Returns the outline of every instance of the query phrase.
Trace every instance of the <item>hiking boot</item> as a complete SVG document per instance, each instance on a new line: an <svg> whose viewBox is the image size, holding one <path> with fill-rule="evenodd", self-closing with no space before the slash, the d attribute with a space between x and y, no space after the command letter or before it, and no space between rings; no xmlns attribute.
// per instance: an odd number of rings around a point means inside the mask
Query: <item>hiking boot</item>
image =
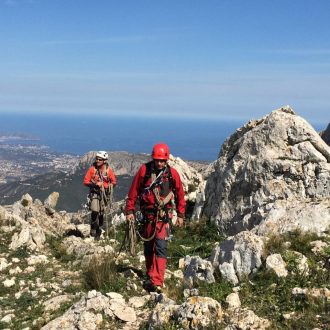
<svg viewBox="0 0 330 330"><path fill-rule="evenodd" d="M153 285L151 281L150 280L146 280L143 284L143 288L150 293L151 292L161 293L162 291L162 286Z"/></svg>
<svg viewBox="0 0 330 330"><path fill-rule="evenodd" d="M95 229L91 229L90 231L90 235L91 237L95 237L96 235L96 230Z"/></svg>
<svg viewBox="0 0 330 330"><path fill-rule="evenodd" d="M100 228L96 229L95 240L95 241L99 241L101 238L102 230L103 229Z"/></svg>
<svg viewBox="0 0 330 330"><path fill-rule="evenodd" d="M153 287L153 285L150 279L146 279L148 280L143 281L143 285L142 285L145 290L149 292L150 292Z"/></svg>

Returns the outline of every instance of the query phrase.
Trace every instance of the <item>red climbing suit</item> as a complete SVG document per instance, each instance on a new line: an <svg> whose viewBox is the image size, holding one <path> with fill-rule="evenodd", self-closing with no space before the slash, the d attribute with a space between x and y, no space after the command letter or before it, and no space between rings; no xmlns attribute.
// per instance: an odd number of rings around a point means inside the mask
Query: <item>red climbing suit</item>
<svg viewBox="0 0 330 330"><path fill-rule="evenodd" d="M147 171L147 167L151 165L151 172L158 174L152 163L142 165L133 180L128 196L126 207L126 214L130 214L134 213L136 203L139 197L140 204L140 208L144 216L147 221L144 227L144 237L151 237L156 229L155 236L151 241L144 243L144 251L147 274L154 286L163 286L167 260L167 240L169 224L165 221L157 221L157 200L153 190L146 190L145 188L149 187L152 182L152 176L148 177ZM166 214L165 218L170 221L173 207L175 205L178 217L184 218L185 206L184 192L180 176L174 168L168 166L161 178L160 183L154 188L159 190L160 199L164 199L171 190L174 195L174 200L165 205L164 209Z"/></svg>

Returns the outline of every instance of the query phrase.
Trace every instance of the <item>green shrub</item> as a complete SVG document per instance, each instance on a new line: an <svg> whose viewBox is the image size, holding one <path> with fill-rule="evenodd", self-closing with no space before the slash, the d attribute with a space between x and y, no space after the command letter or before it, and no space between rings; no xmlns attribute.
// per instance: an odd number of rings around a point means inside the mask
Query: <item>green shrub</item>
<svg viewBox="0 0 330 330"><path fill-rule="evenodd" d="M46 235L46 241L50 249L52 254L55 258L61 262L66 263L70 262L75 260L75 256L67 253L65 248L62 243L62 238L60 237L54 236L50 236Z"/></svg>
<svg viewBox="0 0 330 330"><path fill-rule="evenodd" d="M210 255L215 243L220 241L223 238L219 236L217 228L215 224L209 221L201 220L202 221L187 222L185 228L179 228L175 227L173 231L173 240L169 242L168 249L168 264L169 268L177 269L179 259L184 257L189 254L190 255L197 255L202 258L206 258Z"/></svg>
<svg viewBox="0 0 330 330"><path fill-rule="evenodd" d="M95 258L90 262L89 267L83 270L83 276L87 289L94 289L100 291L104 293L112 291L121 293L126 294L126 280L120 273L120 266L116 265L115 261L113 256L107 256L103 259Z"/></svg>
<svg viewBox="0 0 330 330"><path fill-rule="evenodd" d="M199 289L199 295L209 297L214 299L221 303L222 306L224 306L226 297L232 292L232 288L233 286L228 282L223 281L219 278L216 278L216 282L214 283L208 284L205 282L200 282L198 287Z"/></svg>

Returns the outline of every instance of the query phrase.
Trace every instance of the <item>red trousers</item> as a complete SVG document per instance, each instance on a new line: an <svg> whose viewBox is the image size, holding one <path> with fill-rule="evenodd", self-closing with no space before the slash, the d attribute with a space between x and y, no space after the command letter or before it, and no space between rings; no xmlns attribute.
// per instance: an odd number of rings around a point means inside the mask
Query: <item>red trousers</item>
<svg viewBox="0 0 330 330"><path fill-rule="evenodd" d="M169 231L169 224L161 221L156 222L156 233L154 239L148 242L144 242L144 251L146 268L147 274L150 278L151 281L154 286L163 286L166 267L167 261L167 238ZM144 236L147 238L152 236L155 230L155 222L149 222L145 225Z"/></svg>

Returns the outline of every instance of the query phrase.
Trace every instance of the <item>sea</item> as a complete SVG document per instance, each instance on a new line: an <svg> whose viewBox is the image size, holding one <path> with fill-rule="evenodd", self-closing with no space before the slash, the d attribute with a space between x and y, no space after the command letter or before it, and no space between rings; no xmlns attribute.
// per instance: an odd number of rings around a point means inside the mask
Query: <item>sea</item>
<svg viewBox="0 0 330 330"><path fill-rule="evenodd" d="M82 114L78 115L60 114L2 113L0 117L0 134L17 134L30 136L32 140L19 141L19 143L47 145L53 152L83 155L90 151L100 150L115 151L126 151L134 153L150 153L153 145L159 142L166 142L169 146L172 154L186 160L213 161L217 159L222 143L238 128L245 124L247 120L214 120L191 118L180 119L167 117L163 118L151 117L136 117L101 115L90 115ZM324 130L326 125L313 125L316 130ZM17 140L10 143L18 143Z"/></svg>

